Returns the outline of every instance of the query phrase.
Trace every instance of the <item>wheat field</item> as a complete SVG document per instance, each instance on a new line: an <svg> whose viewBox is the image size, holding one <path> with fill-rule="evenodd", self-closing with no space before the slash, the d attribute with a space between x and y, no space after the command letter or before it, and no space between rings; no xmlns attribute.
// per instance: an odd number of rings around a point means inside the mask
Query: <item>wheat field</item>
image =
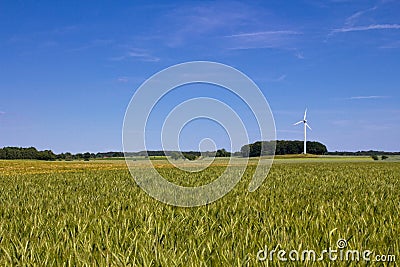
<svg viewBox="0 0 400 267"><path fill-rule="evenodd" d="M354 266L360 263L355 261L323 261L315 263L309 260L302 261L282 262L276 259L261 261L257 258L257 253L264 248L292 250L312 249L318 252L329 247L336 248L338 239L346 239L349 249L370 250L375 254L396 255L400 250L400 162L345 161L276 160L267 178L257 191L250 193L247 189L255 165L249 164L243 178L233 190L220 200L201 207L183 208L166 205L150 197L136 185L123 161L59 162L22 161L0 161L0 266L230 266L298 266L311 265ZM201 172L186 174L166 164L157 163L158 171L172 181L189 185L208 183L225 169L224 164L216 164Z"/></svg>

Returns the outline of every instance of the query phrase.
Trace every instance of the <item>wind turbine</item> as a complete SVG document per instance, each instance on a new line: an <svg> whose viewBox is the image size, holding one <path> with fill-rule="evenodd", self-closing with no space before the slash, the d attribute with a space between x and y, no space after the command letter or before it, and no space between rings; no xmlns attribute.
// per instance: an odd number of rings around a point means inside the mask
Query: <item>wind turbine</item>
<svg viewBox="0 0 400 267"><path fill-rule="evenodd" d="M307 109L306 107L304 115L303 120L300 121L294 124L295 125L299 125L297 124L303 123L304 125L304 154L308 153L306 151L306 141L307 131L307 127L311 130L312 130L310 126L308 125L306 117L307 113Z"/></svg>

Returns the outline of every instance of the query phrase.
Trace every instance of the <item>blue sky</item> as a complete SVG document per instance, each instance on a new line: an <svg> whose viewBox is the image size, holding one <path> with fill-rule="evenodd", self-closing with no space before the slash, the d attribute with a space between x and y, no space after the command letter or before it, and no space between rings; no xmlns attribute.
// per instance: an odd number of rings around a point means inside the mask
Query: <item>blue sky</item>
<svg viewBox="0 0 400 267"><path fill-rule="evenodd" d="M34 146L40 149L51 149L56 152L72 152L122 150L121 131L125 110L134 92L148 77L169 66L188 61L203 60L220 62L235 67L255 81L269 102L275 119L278 139L303 139L302 128L293 126L301 117L307 106L310 125L314 130L308 133L309 139L324 142L330 151L339 150L352 151L370 149L399 151L400 113L399 99L400 95L400 1L387 1L306 0L302 1L211 2L207 1L188 2L144 1L66 1L62 3L51 1L0 1L0 146ZM196 139L191 141L188 133L182 149L198 149L196 141L212 132L224 136L215 124L207 126L193 124L196 134ZM218 146L225 146L226 142L222 139ZM151 147L157 149L156 141Z"/></svg>

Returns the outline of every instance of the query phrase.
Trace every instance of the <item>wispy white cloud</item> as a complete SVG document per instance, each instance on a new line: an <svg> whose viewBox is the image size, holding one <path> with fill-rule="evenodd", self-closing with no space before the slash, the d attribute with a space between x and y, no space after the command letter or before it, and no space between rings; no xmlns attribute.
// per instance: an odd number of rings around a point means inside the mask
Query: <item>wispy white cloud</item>
<svg viewBox="0 0 400 267"><path fill-rule="evenodd" d="M392 42L381 46L378 48L385 49L393 49L400 48L400 40L398 41Z"/></svg>
<svg viewBox="0 0 400 267"><path fill-rule="evenodd" d="M277 81L281 81L285 80L287 75L285 74L284 74L280 76L275 80Z"/></svg>
<svg viewBox="0 0 400 267"><path fill-rule="evenodd" d="M229 35L223 36L229 39L232 47L230 49L238 50L243 49L271 48L288 48L292 42L294 37L303 33L292 30L275 30L271 31L265 31L249 32Z"/></svg>
<svg viewBox="0 0 400 267"><path fill-rule="evenodd" d="M350 100L354 100L369 99L379 99L390 98L387 96L371 95L369 96L354 96L347 98Z"/></svg>
<svg viewBox="0 0 400 267"><path fill-rule="evenodd" d="M400 24L371 24L373 25L360 26L356 26L339 28L332 30L331 33L341 33L359 31L379 30L392 29L400 29Z"/></svg>
<svg viewBox="0 0 400 267"><path fill-rule="evenodd" d="M269 31L251 32L238 34L228 35L224 37L259 37L275 35L281 35L279 36L286 35L292 35L303 34L300 32L289 30L279 30L277 31Z"/></svg>
<svg viewBox="0 0 400 267"><path fill-rule="evenodd" d="M47 32L51 33L58 34L63 34L79 30L79 29L78 25L69 25L67 26L55 28Z"/></svg>
<svg viewBox="0 0 400 267"><path fill-rule="evenodd" d="M118 82L125 83L129 81L129 78L124 76L122 77L118 77L117 80Z"/></svg>
<svg viewBox="0 0 400 267"><path fill-rule="evenodd" d="M173 48L187 46L193 44L194 49L206 44L206 48L211 43L215 44L215 48L226 50L239 50L265 48L281 48L286 49L294 47L292 40L297 35L302 34L283 21L269 10L261 5L249 5L248 3L237 1L231 2L228 4L219 1L207 3L200 2L197 4L175 6L167 15L160 18L162 25L157 27L161 29L168 23L168 29L157 33L155 39L169 47ZM265 25L269 26L267 29Z"/></svg>
<svg viewBox="0 0 400 267"><path fill-rule="evenodd" d="M257 81L274 82L282 82L286 80L287 76L286 74L277 75L279 74L269 77L264 77L264 76L261 78L256 78Z"/></svg>
<svg viewBox="0 0 400 267"><path fill-rule="evenodd" d="M126 60L130 58L134 58L141 61L150 62L156 62L160 61L160 58L155 56L151 55L151 53L145 50L134 48L136 49L130 49L128 52L121 56L110 58L110 60L115 61L119 61Z"/></svg>
<svg viewBox="0 0 400 267"><path fill-rule="evenodd" d="M395 22L387 23L378 23L378 22L384 13L389 7L385 6L387 1L380 0L373 6L365 9L359 10L355 12L346 18L345 17L344 26L333 29L329 32L328 37L330 37L336 34L345 33L357 32L370 31L379 31L400 30L400 24ZM391 17L386 17L384 18L388 19Z"/></svg>
<svg viewBox="0 0 400 267"><path fill-rule="evenodd" d="M3 111L0 111L0 115L2 115L7 114Z"/></svg>
<svg viewBox="0 0 400 267"><path fill-rule="evenodd" d="M346 18L345 24L351 26L353 26L354 25L356 20L363 14L366 12L364 11L359 11L350 16Z"/></svg>
<svg viewBox="0 0 400 267"><path fill-rule="evenodd" d="M190 5L182 4L173 9L165 16L161 18L162 26L158 26L161 28L168 22L168 30L167 30L161 34L162 41L169 47L178 47L186 45L189 43L201 41L204 38L210 39L221 35L222 32L226 32L226 29L230 29L246 25L251 24L258 11L244 3L236 2L231 2L228 6L226 3L216 2L203 3L199 2L199 4L192 4Z"/></svg>
<svg viewBox="0 0 400 267"><path fill-rule="evenodd" d="M72 49L69 51L80 51L89 49L97 47L107 46L111 45L116 42L115 41L110 39L95 39L84 45Z"/></svg>
<svg viewBox="0 0 400 267"><path fill-rule="evenodd" d="M300 59L304 59L305 58L303 54L303 53L297 51L295 54L296 58Z"/></svg>
<svg viewBox="0 0 400 267"><path fill-rule="evenodd" d="M274 79L271 79L272 82L280 82L285 80L287 76L286 74L283 74L278 77Z"/></svg>
<svg viewBox="0 0 400 267"><path fill-rule="evenodd" d="M366 9L356 12L350 16L346 18L345 25L348 26L354 26L354 25L365 13L376 10L379 7L375 6L374 7Z"/></svg>
<svg viewBox="0 0 400 267"><path fill-rule="evenodd" d="M137 58L143 61L153 62L157 62L161 59L158 57L154 57L156 56L151 55L147 52L143 52L131 51L132 52L128 52L128 57L132 57Z"/></svg>

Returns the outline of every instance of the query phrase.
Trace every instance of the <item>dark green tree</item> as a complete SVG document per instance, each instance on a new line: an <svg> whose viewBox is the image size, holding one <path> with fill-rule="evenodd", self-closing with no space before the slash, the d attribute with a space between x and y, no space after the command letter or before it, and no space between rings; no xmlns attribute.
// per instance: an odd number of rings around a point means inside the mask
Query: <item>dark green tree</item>
<svg viewBox="0 0 400 267"><path fill-rule="evenodd" d="M198 157L194 154L190 153L184 153L186 152L182 153L184 157L185 158L192 161L193 160L194 160Z"/></svg>
<svg viewBox="0 0 400 267"><path fill-rule="evenodd" d="M280 140L276 141L259 141L252 144L248 144L241 147L241 155L244 157L254 157L272 155L274 154L274 150L276 155L295 154L301 154L303 151L303 145L304 145L303 141L293 141ZM322 155L327 153L327 149L326 146L318 142L307 141L307 149L308 153L313 154Z"/></svg>
<svg viewBox="0 0 400 267"><path fill-rule="evenodd" d="M175 151L171 152L171 158L175 160L177 160L181 158L183 156L178 152Z"/></svg>
<svg viewBox="0 0 400 267"><path fill-rule="evenodd" d="M227 151L223 148L218 150L217 149L216 156L217 157L230 157L231 153Z"/></svg>
<svg viewBox="0 0 400 267"><path fill-rule="evenodd" d="M91 157L91 153L87 152L83 154L83 157L84 161L89 161L90 157Z"/></svg>
<svg viewBox="0 0 400 267"><path fill-rule="evenodd" d="M73 156L70 152L66 152L65 155L65 160L68 161L72 161L73 160Z"/></svg>

